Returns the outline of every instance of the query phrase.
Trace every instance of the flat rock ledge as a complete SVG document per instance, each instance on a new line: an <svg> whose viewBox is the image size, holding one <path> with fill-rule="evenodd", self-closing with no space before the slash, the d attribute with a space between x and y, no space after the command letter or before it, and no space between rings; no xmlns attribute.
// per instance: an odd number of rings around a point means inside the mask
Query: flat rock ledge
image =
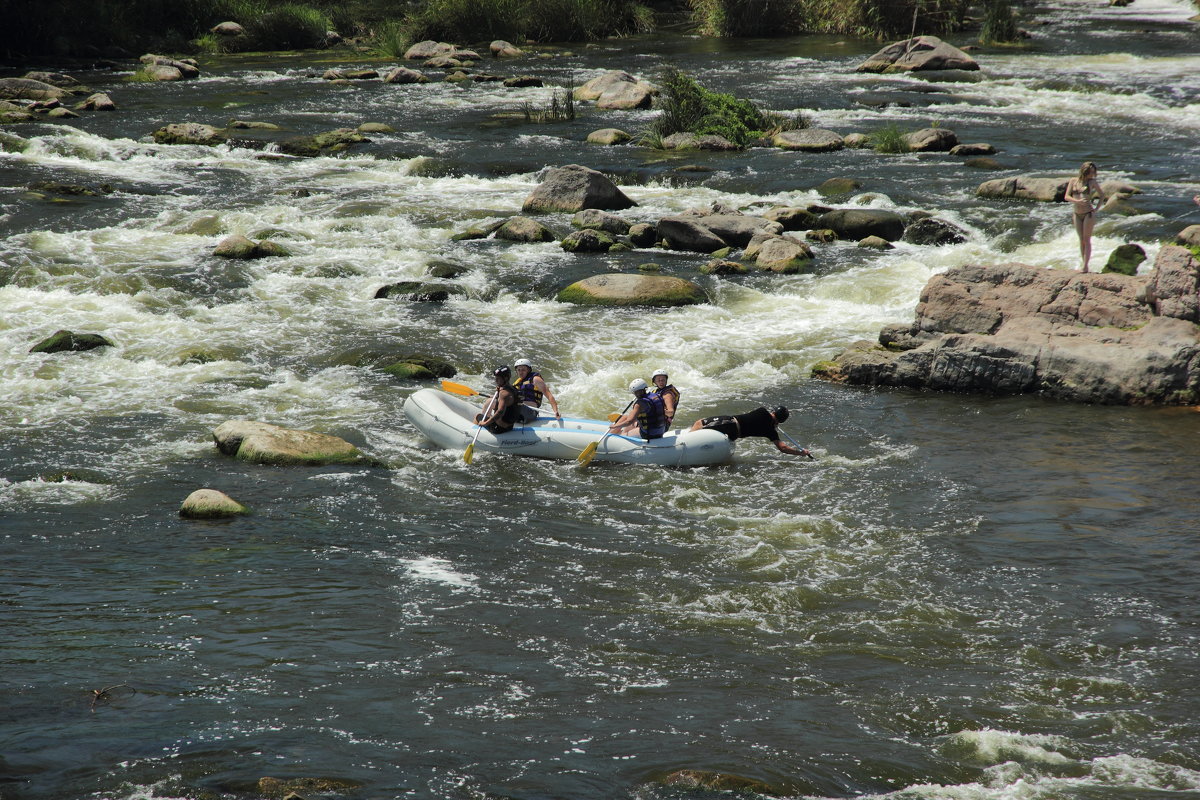
<svg viewBox="0 0 1200 800"><path fill-rule="evenodd" d="M913 324L888 326L881 331L878 343L860 341L832 360L815 365L812 376L836 382L859 385L904 387L996 395L1037 394L1066 401L1124 405L1200 405L1200 261L1186 248L1167 245L1162 248L1149 275L1089 274L1042 269L1019 264L960 267L932 277L922 292Z"/></svg>
<svg viewBox="0 0 1200 800"><path fill-rule="evenodd" d="M689 281L677 277L613 273L594 276L571 284L558 294L558 301L581 305L670 307L708 303L707 295L701 287Z"/></svg>
<svg viewBox="0 0 1200 800"><path fill-rule="evenodd" d="M294 430L261 422L242 420L231 420L223 423L213 431L214 440L219 451L247 462L272 465L368 464L370 460L355 446L337 437L312 431Z"/></svg>

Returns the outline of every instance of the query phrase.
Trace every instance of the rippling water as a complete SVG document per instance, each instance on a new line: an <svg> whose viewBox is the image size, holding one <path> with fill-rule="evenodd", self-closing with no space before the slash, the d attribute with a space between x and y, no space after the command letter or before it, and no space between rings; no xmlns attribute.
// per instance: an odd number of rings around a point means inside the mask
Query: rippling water
<svg viewBox="0 0 1200 800"><path fill-rule="evenodd" d="M121 112L11 128L33 147L0 155L0 533L4 545L0 798L245 797L261 776L334 778L362 785L354 797L677 798L655 778L686 767L766 780L787 796L987 799L1200 797L1196 608L1200 416L1192 409L1128 409L834 387L807 379L812 365L891 322L908 321L927 278L954 265L1013 261L1074 269L1077 246L1064 207L978 200L974 187L993 176L1069 172L1085 159L1142 188L1132 215L1100 218L1094 261L1128 240L1150 253L1188 221L1200 176L1200 40L1185 1L1139 0L1124 9L1063 0L1032 7L1030 47L982 52L979 82L854 74L876 43L826 38L721 42L675 36L608 42L510 68L576 84L611 67L652 77L662 64L842 132L939 124L1000 148L1001 171L981 171L947 155L663 153L583 144L591 129L645 126L652 114L584 111L573 124L532 126L493 116L549 101L553 90L451 85L333 87L318 79L325 60L224 58L195 83L155 86L84 76L117 99ZM370 357L413 350L438 353L460 366L459 380L481 386L494 363L533 357L570 414L601 416L624 405L627 380L664 365L683 392L680 420L781 401L795 410L787 429L819 457L805 463L744 442L732 467L666 471L477 456L433 450L401 415L410 386L358 365ZM848 204L934 212L971 232L964 245L873 252L842 243L818 247L816 274L719 279L697 276L703 257L653 251L585 257L548 245L448 241L467 225L514 215L546 166L582 163L612 173L639 205L624 215L638 222L714 201L755 209L820 200L813 188L831 175L859 177L865 186ZM274 121L292 135L378 120L397 129L346 157L277 161L243 149L155 146L147 135L162 123ZM242 417L339 434L379 455L386 468L275 469L238 463L216 454L208 433L223 420ZM663 312L575 308L546 299L568 281L649 261L706 285L712 304ZM463 264L466 295L434 308L372 298L382 284L421 277L436 259ZM255 515L227 523L183 523L175 514L183 496L207 485L252 505ZM268 232L292 251L291 258L225 263L210 252L225 234ZM59 328L104 333L117 346L85 354L29 355L28 347ZM25 190L35 180L112 184L106 197L55 202Z"/></svg>

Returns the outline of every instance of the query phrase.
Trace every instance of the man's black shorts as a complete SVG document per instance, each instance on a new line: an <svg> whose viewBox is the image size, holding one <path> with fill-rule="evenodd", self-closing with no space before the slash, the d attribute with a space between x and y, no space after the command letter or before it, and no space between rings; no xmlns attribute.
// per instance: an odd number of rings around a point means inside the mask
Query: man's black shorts
<svg viewBox="0 0 1200 800"><path fill-rule="evenodd" d="M702 428L707 429L714 430L727 436L732 440L737 439L740 432L738 424L733 416L716 416L702 419Z"/></svg>

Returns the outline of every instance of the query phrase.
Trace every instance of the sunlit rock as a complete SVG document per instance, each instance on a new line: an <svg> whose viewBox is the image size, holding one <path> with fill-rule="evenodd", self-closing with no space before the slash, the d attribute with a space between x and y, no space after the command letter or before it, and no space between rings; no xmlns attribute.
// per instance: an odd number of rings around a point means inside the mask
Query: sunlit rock
<svg viewBox="0 0 1200 800"><path fill-rule="evenodd" d="M708 299L703 289L690 281L668 276L615 273L594 276L572 284L561 291L557 299L562 302L584 305L670 307L705 303Z"/></svg>
<svg viewBox="0 0 1200 800"><path fill-rule="evenodd" d="M406 67L399 67L383 74L383 79L385 83L398 84L428 83L430 79L420 72Z"/></svg>
<svg viewBox="0 0 1200 800"><path fill-rule="evenodd" d="M213 126L204 124L187 122L170 124L158 129L153 132L152 137L156 143L176 145L204 145L211 146L223 143L227 138L221 130Z"/></svg>
<svg viewBox="0 0 1200 800"><path fill-rule="evenodd" d="M976 71L980 69L978 63L962 50L946 43L936 36L924 35L891 44L879 51L864 62L856 70L860 72L896 72L938 70L959 70Z"/></svg>
<svg viewBox="0 0 1200 800"><path fill-rule="evenodd" d="M55 100L60 100L71 93L67 90L42 81L25 78L0 78L0 99Z"/></svg>
<svg viewBox="0 0 1200 800"><path fill-rule="evenodd" d="M113 346L111 342L102 335L93 333L76 333L69 330L62 329L31 347L29 353L83 352L103 347Z"/></svg>
<svg viewBox="0 0 1200 800"><path fill-rule="evenodd" d="M903 139L911 152L948 152L958 145L957 135L952 130L938 127L931 127L904 134Z"/></svg>
<svg viewBox="0 0 1200 800"><path fill-rule="evenodd" d="M599 109L626 110L649 108L658 92L657 88L621 70L610 70L592 79L574 90L574 99L582 101L593 101Z"/></svg>
<svg viewBox="0 0 1200 800"><path fill-rule="evenodd" d="M489 46L489 50L494 58L514 58L522 56L524 53L521 49L510 43L504 40L493 40Z"/></svg>
<svg viewBox="0 0 1200 800"><path fill-rule="evenodd" d="M568 252L608 252L613 246L617 244L617 240L608 232L592 228L586 228L569 233L561 242L562 249Z"/></svg>
<svg viewBox="0 0 1200 800"><path fill-rule="evenodd" d="M504 221L495 231L495 238L512 242L531 243L555 241L558 237L549 227L538 221L529 217L517 216Z"/></svg>
<svg viewBox="0 0 1200 800"><path fill-rule="evenodd" d="M902 239L906 242L919 245L932 246L942 246L966 242L968 237L966 231L950 222L938 218L930 217L911 222L905 229Z"/></svg>
<svg viewBox="0 0 1200 800"><path fill-rule="evenodd" d="M154 54L145 54L138 58L140 62L146 66L147 71L155 67L159 67L177 70L180 77L176 79L192 79L200 76L199 67L194 59L173 59L165 56Z"/></svg>
<svg viewBox="0 0 1200 800"><path fill-rule="evenodd" d="M312 431L295 430L257 421L231 420L223 423L213 431L213 438L220 452L248 462L279 465L364 464L368 459L357 447L337 437Z"/></svg>
<svg viewBox="0 0 1200 800"><path fill-rule="evenodd" d="M744 149L724 137L714 134L697 134L689 132L677 132L661 139L661 148L668 150L678 150L682 151L691 150L722 152L736 151Z"/></svg>
<svg viewBox="0 0 1200 800"><path fill-rule="evenodd" d="M754 236L743 254L743 259L752 260L759 269L782 274L792 274L810 271L814 263L813 252L807 243L793 237L764 233Z"/></svg>
<svg viewBox="0 0 1200 800"><path fill-rule="evenodd" d="M250 513L249 508L222 492L212 489L199 489L191 493L182 503L178 513L180 517L191 519L220 519L234 517Z"/></svg>
<svg viewBox="0 0 1200 800"><path fill-rule="evenodd" d="M1116 248L1110 253L1102 272L1107 273L1117 273L1127 275L1135 275L1140 265L1147 257L1143 248L1135 243L1124 243Z"/></svg>
<svg viewBox="0 0 1200 800"><path fill-rule="evenodd" d="M706 227L700 218L679 215L660 219L657 225L658 235L669 249L709 254L730 244Z"/></svg>
<svg viewBox="0 0 1200 800"><path fill-rule="evenodd" d="M524 201L522 209L525 213L552 213L561 212L572 213L591 208L610 210L620 210L638 205L629 198L609 179L598 171L579 165L569 165L548 170L544 179Z"/></svg>
<svg viewBox="0 0 1200 800"><path fill-rule="evenodd" d="M628 133L622 130L614 128L605 128L590 133L587 137L586 142L593 144L597 144L609 146L623 144L631 140L632 136Z"/></svg>
<svg viewBox="0 0 1200 800"><path fill-rule="evenodd" d="M897 241L903 236L905 225L902 217L895 212L879 209L835 209L819 216L815 228L832 229L841 239L858 240L873 235L889 241Z"/></svg>
<svg viewBox="0 0 1200 800"><path fill-rule="evenodd" d="M454 45L443 42L438 42L431 40L426 40L417 43L408 48L403 57L405 60L424 60L441 55L450 55L454 53L456 49Z"/></svg>
<svg viewBox="0 0 1200 800"><path fill-rule="evenodd" d="M864 249L887 250L894 249L894 246L888 241L878 236L873 235L865 237L859 241L856 246Z"/></svg>
<svg viewBox="0 0 1200 800"><path fill-rule="evenodd" d="M231 37L245 35L245 28L239 23L232 21L224 21L210 28L210 32L219 36Z"/></svg>
<svg viewBox="0 0 1200 800"><path fill-rule="evenodd" d="M1194 248L1200 248L1200 225L1190 225L1179 232L1176 236L1175 243L1185 247Z"/></svg>
<svg viewBox="0 0 1200 800"><path fill-rule="evenodd" d="M780 132L773 137L772 142L773 146L787 150L805 152L828 152L842 149L846 146L841 135L833 131L819 128L807 128Z"/></svg>
<svg viewBox="0 0 1200 800"><path fill-rule="evenodd" d="M949 151L950 155L967 157L970 156L983 156L995 154L997 151L993 145L986 143L969 143L967 144L955 144Z"/></svg>
<svg viewBox="0 0 1200 800"><path fill-rule="evenodd" d="M105 93L93 93L75 107L79 110L112 111L117 109L116 105L109 95Z"/></svg>

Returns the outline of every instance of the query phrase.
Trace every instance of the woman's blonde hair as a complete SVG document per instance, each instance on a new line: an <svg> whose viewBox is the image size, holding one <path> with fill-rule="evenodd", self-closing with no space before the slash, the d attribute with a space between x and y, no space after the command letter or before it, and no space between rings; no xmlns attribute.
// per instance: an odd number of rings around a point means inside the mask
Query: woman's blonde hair
<svg viewBox="0 0 1200 800"><path fill-rule="evenodd" d="M1094 174L1098 172L1095 162L1087 161L1081 165L1077 179L1081 183L1086 181L1088 173L1090 172Z"/></svg>

